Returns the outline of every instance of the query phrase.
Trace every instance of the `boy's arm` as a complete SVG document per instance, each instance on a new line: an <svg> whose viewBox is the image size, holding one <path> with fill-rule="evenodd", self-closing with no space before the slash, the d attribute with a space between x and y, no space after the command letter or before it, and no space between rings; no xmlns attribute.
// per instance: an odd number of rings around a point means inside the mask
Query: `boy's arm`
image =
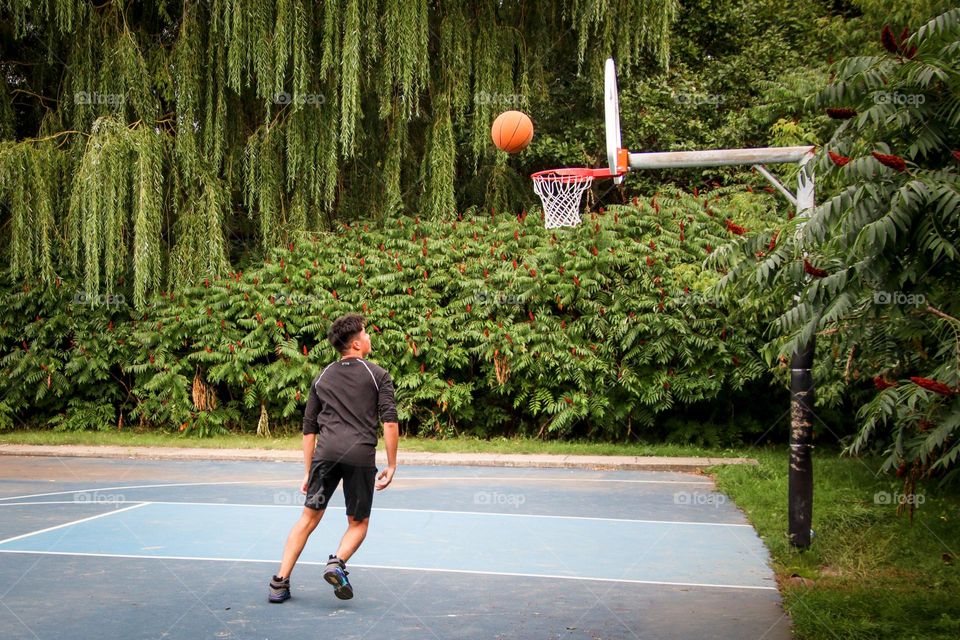
<svg viewBox="0 0 960 640"><path fill-rule="evenodd" d="M301 487L301 493L306 494L311 468L312 460L316 442L317 434L303 434L302 442L305 470L304 478Z"/></svg>
<svg viewBox="0 0 960 640"><path fill-rule="evenodd" d="M376 490L381 490L387 487L392 481L397 465L397 454L399 435L399 424L396 422L389 422L383 424L384 430L384 440L386 448L387 458L387 468L382 471L378 476L376 486Z"/></svg>
<svg viewBox="0 0 960 640"><path fill-rule="evenodd" d="M384 439L387 456L387 467L377 476L376 489L381 490L387 487L391 482L397 467L397 453L399 437L399 427L396 409L393 384L389 374L384 374L379 384L379 396L378 407L384 430Z"/></svg>
<svg viewBox="0 0 960 640"><path fill-rule="evenodd" d="M314 450L319 429L317 418L320 408L320 401L315 387L312 382L304 415L302 426L302 431L303 435L302 442L305 470L304 478L301 487L301 492L306 493Z"/></svg>

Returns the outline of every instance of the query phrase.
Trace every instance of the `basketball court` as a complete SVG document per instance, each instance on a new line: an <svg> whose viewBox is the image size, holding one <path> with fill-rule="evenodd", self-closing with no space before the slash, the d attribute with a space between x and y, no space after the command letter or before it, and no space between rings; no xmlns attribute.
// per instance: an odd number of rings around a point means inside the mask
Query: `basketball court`
<svg viewBox="0 0 960 640"><path fill-rule="evenodd" d="M282 604L267 603L267 582L277 569L286 534L301 512L302 465L291 463L105 460L8 456L0 475L0 638L302 638L323 637L397 640L430 638L737 639L785 639L791 637L764 545L740 511L703 476L664 472L468 467L401 467L391 488L376 495L368 539L348 564L356 598L338 601L321 577L328 553L335 549L345 525L342 493L338 492L291 577L293 598ZM813 173L801 170L795 195L763 168L764 163L809 163L812 147L633 153L622 147L615 67L608 59L605 72L606 168L558 168L533 174L534 190L541 196L547 228L579 225L581 196L596 178L619 184L630 170L753 164L802 214L813 205Z"/></svg>
<svg viewBox="0 0 960 640"><path fill-rule="evenodd" d="M791 637L764 545L739 511L706 477L679 473L471 467L401 467L392 486L376 496L368 538L348 565L356 594L352 601L338 601L321 577L327 554L334 550L345 523L342 494L338 491L292 576L293 598L282 605L267 603L267 580L277 568L285 536L301 511L301 466L295 463L114 460L4 456L0 482L0 638L273 638L296 637L380 638L692 638L783 639Z"/></svg>

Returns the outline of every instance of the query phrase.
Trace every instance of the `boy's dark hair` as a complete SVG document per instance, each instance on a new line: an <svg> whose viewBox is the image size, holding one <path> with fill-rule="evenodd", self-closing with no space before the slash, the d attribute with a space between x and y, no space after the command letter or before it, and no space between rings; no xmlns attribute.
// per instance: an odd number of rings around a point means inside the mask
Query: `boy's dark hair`
<svg viewBox="0 0 960 640"><path fill-rule="evenodd" d="M331 325L328 331L327 337L332 346L336 349L338 353L343 354L348 348L349 344L354 337L364 329L366 320L361 314L347 314L336 319Z"/></svg>

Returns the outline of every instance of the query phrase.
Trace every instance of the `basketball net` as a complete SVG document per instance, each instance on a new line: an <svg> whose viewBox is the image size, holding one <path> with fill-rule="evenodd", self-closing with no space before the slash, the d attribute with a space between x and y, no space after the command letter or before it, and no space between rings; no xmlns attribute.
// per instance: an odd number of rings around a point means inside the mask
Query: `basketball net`
<svg viewBox="0 0 960 640"><path fill-rule="evenodd" d="M580 206L583 193L589 188L593 180L593 175L569 174L559 173L563 170L548 170L533 174L534 190L540 197L543 205L546 229L567 226L577 226L581 223Z"/></svg>

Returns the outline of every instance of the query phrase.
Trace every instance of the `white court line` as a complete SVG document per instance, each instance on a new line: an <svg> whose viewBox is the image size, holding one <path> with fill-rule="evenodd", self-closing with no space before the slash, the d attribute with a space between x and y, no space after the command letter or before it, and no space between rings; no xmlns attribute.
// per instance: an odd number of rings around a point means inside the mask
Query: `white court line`
<svg viewBox="0 0 960 640"><path fill-rule="evenodd" d="M764 586L699 583L603 578L527 573L481 571L471 570L429 568L381 565L370 565L351 563L351 567L356 568L413 571L513 577L522 577L618 583L668 586L777 591L776 587ZM108 557L112 558L231 562L264 563L276 564L277 559L226 558L183 556L119 554L43 551L11 550L0 549L0 553L8 553L92 557ZM299 560L298 565L326 566L326 561L311 561Z"/></svg>
<svg viewBox="0 0 960 640"><path fill-rule="evenodd" d="M0 541L0 545L29 537L51 531L116 514L125 511L127 511L148 505L150 502L142 502L120 509L73 521L35 531L5 539Z"/></svg>
<svg viewBox="0 0 960 640"><path fill-rule="evenodd" d="M131 489L172 487L219 485L254 484L269 484L283 482L295 483L297 480L288 479L264 480L236 481L210 482L180 483L136 485L109 487L97 487L81 489L23 495L18 496L2 497L0 501L6 501L11 500L69 494L120 490Z"/></svg>
<svg viewBox="0 0 960 640"><path fill-rule="evenodd" d="M488 476L464 477L401 477L394 478L399 483L403 481L470 481L474 482L486 480L518 481L585 482L633 483L640 484L686 484L712 486L713 482L656 480L614 479L590 479L545 477L541 478L527 477L492 477ZM208 486L254 484L269 484L285 482L295 483L296 479L286 479L238 481L180 483L133 485L109 487L98 487L4 497L0 497L0 502L20 499L91 492L172 487Z"/></svg>
<svg viewBox="0 0 960 640"><path fill-rule="evenodd" d="M464 481L475 482L487 480L507 481L568 482L618 483L639 484L684 484L712 486L712 482L677 480L651 480L590 478L586 479L563 477L508 477L504 476L418 477L401 477L395 477L395 482L408 481ZM269 484L285 482L295 483L297 479L291 478L285 479L238 481L177 483L133 485L110 487L99 487L4 497L0 497L0 502L11 500L88 492L173 487L208 486L254 484Z"/></svg>
<svg viewBox="0 0 960 640"><path fill-rule="evenodd" d="M466 515L520 517L550 519L657 524L729 527L752 528L751 524L660 520L558 515L542 514L464 511L374 507L373 514L384 512L419 513ZM53 504L122 504L128 502L137 502L142 505L146 504L159 505L175 505L217 507L271 508L298 509L302 508L302 504L283 505L277 504L227 503L172 501L131 501L121 500L100 502L44 501L25 503L10 503L0 504L0 507L7 506ZM345 510L345 507L329 506L326 510Z"/></svg>
<svg viewBox="0 0 960 640"><path fill-rule="evenodd" d="M594 478L556 477L526 477L490 476L440 477L415 477L395 476L394 482L409 481L427 481L432 480L455 481L470 481L474 482L490 480L504 481L565 482L621 483L638 484L688 484L712 486L712 482L708 482L688 480L649 480Z"/></svg>

